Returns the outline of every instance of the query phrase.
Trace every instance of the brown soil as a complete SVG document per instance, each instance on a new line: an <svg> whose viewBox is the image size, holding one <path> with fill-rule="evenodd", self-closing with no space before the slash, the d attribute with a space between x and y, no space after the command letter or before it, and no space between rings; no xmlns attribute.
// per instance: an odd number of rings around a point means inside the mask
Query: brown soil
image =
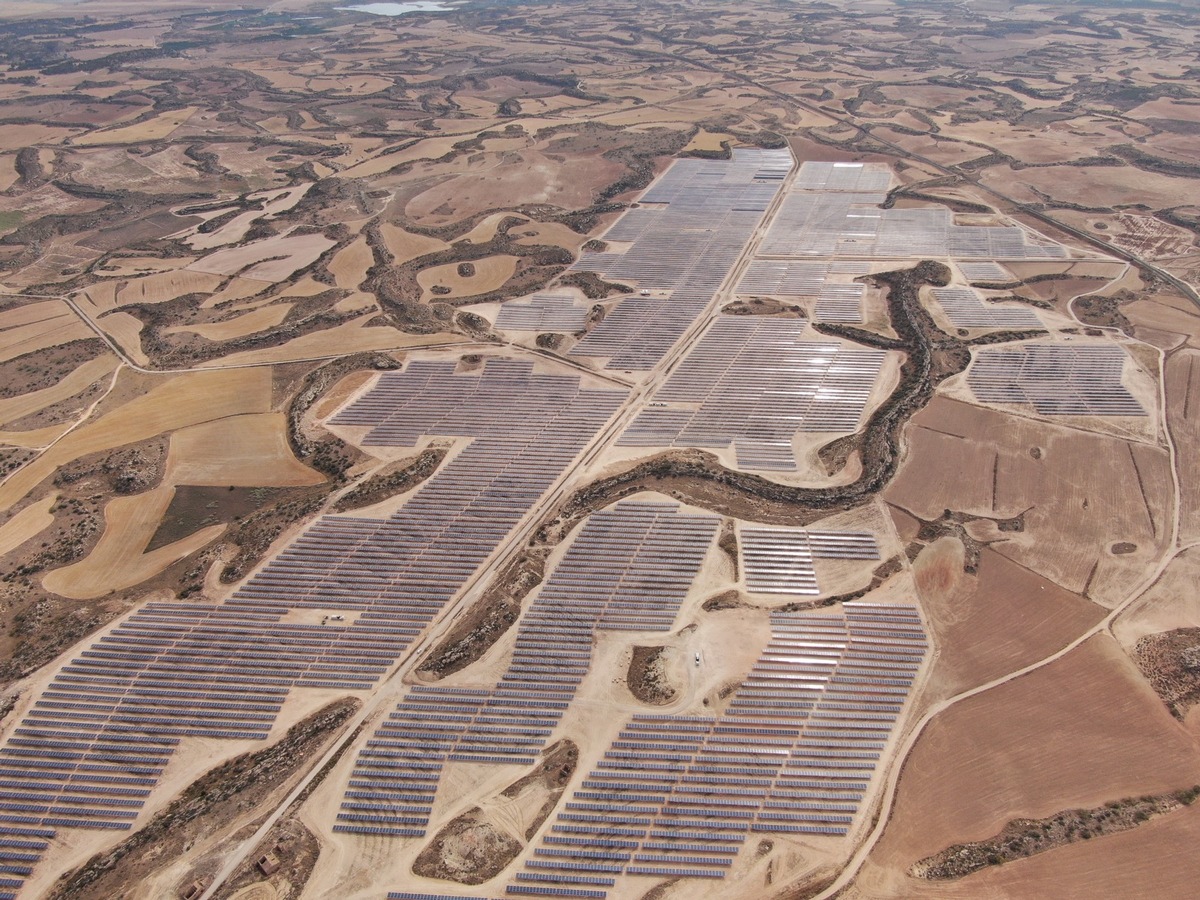
<svg viewBox="0 0 1200 900"><path fill-rule="evenodd" d="M107 346L98 338L70 342L0 362L0 399L22 395L54 384L87 361L107 351Z"/></svg>
<svg viewBox="0 0 1200 900"><path fill-rule="evenodd" d="M227 900L238 891L253 884L269 884L274 890L276 900L298 900L319 858L321 847L319 840L298 818L290 817L281 820L271 831L269 836L215 895L215 900ZM265 878L256 863L266 852L271 854L280 862L280 870Z"/></svg>
<svg viewBox="0 0 1200 900"><path fill-rule="evenodd" d="M462 814L443 827L412 864L415 875L474 885L488 880L501 872L523 849L522 844L492 824L481 809L477 807Z"/></svg>
<svg viewBox="0 0 1200 900"><path fill-rule="evenodd" d="M392 496L404 493L416 487L434 473L446 455L446 447L437 447L428 449L414 457L391 464L378 474L374 475L338 499L334 506L335 512L344 512L372 505Z"/></svg>
<svg viewBox="0 0 1200 900"><path fill-rule="evenodd" d="M787 304L771 298L752 297L747 300L739 300L728 304L721 309L721 314L732 315L773 316L783 318L804 318L805 314L803 308L797 305Z"/></svg>
<svg viewBox="0 0 1200 900"><path fill-rule="evenodd" d="M660 646L634 646L627 674L627 684L632 695L641 702L651 705L664 705L673 701L678 694L677 688L671 684L665 671L663 655L667 648Z"/></svg>
<svg viewBox="0 0 1200 900"><path fill-rule="evenodd" d="M545 561L550 548L541 548L527 551L506 565L492 580L482 598L470 607L464 616L420 665L418 673L436 680L463 669L480 658L512 625L520 615L522 600L543 580Z"/></svg>
<svg viewBox="0 0 1200 900"><path fill-rule="evenodd" d="M991 865L997 865L1028 857L1068 844L1129 830L1152 819L1191 804L1200 794L1200 785L1168 794L1111 801L1100 807L1066 810L1042 819L1013 819L996 836L982 841L954 845L918 862L909 870L911 875L932 880L958 879Z"/></svg>
<svg viewBox="0 0 1200 900"><path fill-rule="evenodd" d="M1200 780L1200 764L1190 734L1168 714L1118 643L1100 634L1049 665L950 707L931 721L906 759L888 827L870 855L877 864L900 871L952 844L987 840L1014 818L1043 819L1065 809L1093 808L1116 796L1163 794ZM994 631L980 640L995 640Z"/></svg>
<svg viewBox="0 0 1200 900"><path fill-rule="evenodd" d="M929 544L945 536L952 536L961 542L965 549L963 571L973 575L977 573L983 549L995 541L978 540L971 535L964 526L974 522L986 521L994 523L998 532L1005 533L1019 533L1025 530L1024 513L1010 518L995 518L947 510L938 519L930 521L922 520L913 515L920 523L916 538L917 542Z"/></svg>
<svg viewBox="0 0 1200 900"><path fill-rule="evenodd" d="M125 886L137 884L159 868L174 864L187 848L215 834L252 809L267 805L268 799L302 769L321 747L362 705L357 699L344 699L333 702L294 725L278 743L263 750L238 756L203 775L140 830L111 850L98 854L78 869L63 875L50 893L50 900L111 900L121 895ZM190 883L204 873L193 873L185 881Z"/></svg>
<svg viewBox="0 0 1200 900"><path fill-rule="evenodd" d="M1098 327L1114 327L1131 336L1133 335L1133 325L1121 311L1121 305L1138 298L1125 290L1113 296L1087 295L1076 298L1072 304L1076 317L1085 324Z"/></svg>
<svg viewBox="0 0 1200 900"><path fill-rule="evenodd" d="M524 849L523 843L498 828L481 808L475 807L445 825L416 858L412 870L417 875L475 885L493 878L506 868ZM531 839L554 808L575 770L578 758L578 748L570 740L563 740L543 750L543 760L538 769L508 786L499 796L513 799L534 784L548 791L547 798L524 833L525 840Z"/></svg>
<svg viewBox="0 0 1200 900"><path fill-rule="evenodd" d="M1135 645L1133 657L1139 668L1175 717L1182 720L1190 708L1200 701L1200 628L1181 628L1143 637Z"/></svg>
<svg viewBox="0 0 1200 900"><path fill-rule="evenodd" d="M210 525L241 520L291 493L288 489L270 488L223 487L182 485L177 488L156 532L145 549L148 552L186 537Z"/></svg>

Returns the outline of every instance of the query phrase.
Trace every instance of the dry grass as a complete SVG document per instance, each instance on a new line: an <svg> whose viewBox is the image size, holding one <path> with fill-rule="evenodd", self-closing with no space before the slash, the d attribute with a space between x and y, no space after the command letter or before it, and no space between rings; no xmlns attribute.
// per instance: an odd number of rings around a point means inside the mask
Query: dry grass
<svg viewBox="0 0 1200 900"><path fill-rule="evenodd" d="M211 293L221 285L224 279L216 275L195 271L184 270L163 272L128 281L118 292L116 298L116 306L149 303L161 303L176 299L187 294L198 293Z"/></svg>
<svg viewBox="0 0 1200 900"><path fill-rule="evenodd" d="M318 484L325 480L324 476L299 462L291 451L286 434L286 417L281 411L229 417L181 429L172 435L165 478L171 483L204 486L294 486Z"/></svg>
<svg viewBox="0 0 1200 900"><path fill-rule="evenodd" d="M473 262L474 274L467 276L459 275L457 264L452 263L423 269L417 276L418 283L424 291L423 300L427 302L442 299L449 299L481 295L500 288L515 273L518 257L506 255L495 255ZM448 293L435 293L432 289L439 286L450 288Z"/></svg>
<svg viewBox="0 0 1200 900"><path fill-rule="evenodd" d="M334 277L337 287L352 290L356 289L366 278L367 272L374 263L374 256L365 238L361 237L337 253L330 262L329 268Z"/></svg>
<svg viewBox="0 0 1200 900"><path fill-rule="evenodd" d="M0 525L0 557L2 557L43 531L53 523L54 517L51 511L59 496L57 492L52 492L36 502L31 503L2 525Z"/></svg>
<svg viewBox="0 0 1200 900"><path fill-rule="evenodd" d="M92 599L135 586L159 573L175 562L192 554L219 536L227 526L223 524L209 526L172 544L144 553L145 548L156 531L174 493L174 487L168 485L129 497L112 499L105 508L105 530L92 552L80 562L50 572L41 580L44 589L71 599Z"/></svg>
<svg viewBox="0 0 1200 900"><path fill-rule="evenodd" d="M281 345L231 354L214 363L220 365L262 365L308 359L324 358L370 351L418 347L430 344L449 342L453 343L467 341L463 336L441 333L426 335L413 335L401 332L391 327L366 327L366 323L376 316L372 312L329 329L303 335Z"/></svg>
<svg viewBox="0 0 1200 900"><path fill-rule="evenodd" d="M269 369L238 369L233 370L191 373L174 377L96 420L77 429L0 486L0 509L7 509L64 464L88 454L118 447L189 426L230 416L269 411L271 376Z"/></svg>
<svg viewBox="0 0 1200 900"><path fill-rule="evenodd" d="M722 150L722 142L734 143L735 139L729 134L722 132L711 132L702 128L683 149L684 152L697 151L718 152Z"/></svg>
<svg viewBox="0 0 1200 900"><path fill-rule="evenodd" d="M212 341L226 341L263 331L279 325L286 317L293 305L286 303L276 303L263 306L235 317L217 322L175 326L164 329L164 333L169 334L189 332Z"/></svg>
<svg viewBox="0 0 1200 900"><path fill-rule="evenodd" d="M199 107L189 107L183 109L169 111L146 121L109 130L98 130L77 138L72 142L77 146L90 146L102 144L131 144L164 139L190 118L197 111Z"/></svg>
<svg viewBox="0 0 1200 900"><path fill-rule="evenodd" d="M141 320L127 312L117 311L108 313L97 321L98 325L108 334L133 362L142 367L150 366L150 362L142 348L140 335L145 326Z"/></svg>
<svg viewBox="0 0 1200 900"><path fill-rule="evenodd" d="M313 263L320 255L333 246L335 242L318 233L298 235L282 235L240 246L217 251L192 264L189 268L195 271L226 276L236 274L243 278L272 282L280 282Z"/></svg>
<svg viewBox="0 0 1200 900"><path fill-rule="evenodd" d="M0 401L0 424L11 422L41 410L73 396L111 373L119 362L112 354L105 353L84 363L55 383L47 387Z"/></svg>
<svg viewBox="0 0 1200 900"><path fill-rule="evenodd" d="M60 344L92 337L92 333L65 304L56 299L12 308L0 313L0 362L28 354Z"/></svg>
<svg viewBox="0 0 1200 900"><path fill-rule="evenodd" d="M400 265L418 257L443 250L448 246L446 242L435 238L408 232L399 227L389 223L385 223L380 226L380 233L395 265Z"/></svg>

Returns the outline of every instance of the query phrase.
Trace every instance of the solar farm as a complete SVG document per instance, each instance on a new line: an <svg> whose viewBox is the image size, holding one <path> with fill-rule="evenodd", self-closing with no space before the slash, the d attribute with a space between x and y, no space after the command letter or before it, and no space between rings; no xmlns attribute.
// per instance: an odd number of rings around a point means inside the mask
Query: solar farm
<svg viewBox="0 0 1200 900"><path fill-rule="evenodd" d="M983 402L1029 405L1039 414L1054 416L1078 415L1091 416L1146 416L1146 410L1122 382L1128 358L1120 348L1111 346L1069 347L1030 344L1016 350L990 349L981 352L969 371L968 383L973 394Z"/></svg>
<svg viewBox="0 0 1200 900"><path fill-rule="evenodd" d="M735 445L740 468L791 471L797 467L791 439L798 432L850 432L857 428L885 357L882 351L850 349L836 343L801 340L807 324L804 320L747 319L723 316L718 318L674 373L617 441L621 446L678 446L720 448Z"/></svg>
<svg viewBox="0 0 1200 900"><path fill-rule="evenodd" d="M641 197L641 206L625 213L604 235L606 241L630 244L623 252L584 253L573 267L577 270L596 272L614 281L630 281L654 296L627 299L571 351L573 356L606 358L606 368L634 370L652 369L714 299L792 168L792 157L787 151L737 150L730 162L679 160Z"/></svg>
<svg viewBox="0 0 1200 900"><path fill-rule="evenodd" d="M1067 251L1015 225L959 225L949 208L883 208L895 174L881 163L795 162L788 151L736 149L729 160L676 160L602 236L609 249L583 253L572 268L633 286L563 358L513 345L415 350L391 371L367 373L314 421L384 465L434 445L450 447L432 475L381 506L315 516L214 603L154 598L66 655L0 743L0 899L17 897L43 857L80 832L118 836L142 826L164 803L162 786L199 753L264 745L295 720L306 696L355 696L367 704L359 732L340 737L342 753L300 807L315 841L338 852L313 878L317 897L354 884L347 897L416 900L516 897L639 898L660 887L670 897L761 896L777 867L800 856L837 866L869 832L894 750L921 703L933 642L908 553L929 523L903 535L881 500L836 505L792 523L771 506L719 501L717 488L687 495L663 476L591 503L588 487L653 454L711 450L727 469L767 481L771 501L823 477L811 462L820 447L862 437L906 357L889 334L857 344L862 328L820 333L816 325L870 325L871 275L928 257L953 259L962 279L927 292L952 327L1046 331L1045 319L1024 305L992 302L967 282L998 283L1014 276L1001 263L1061 260ZM1116 343L1020 342L975 348L962 382L975 401L1060 417L1144 417L1147 411L1126 385L1130 356ZM561 525L569 498L585 505L489 640L463 667L432 675L416 667L487 595L505 565ZM499 305L499 331L580 333L589 327L591 308L570 291L549 289ZM417 874L417 858L462 837L464 818L502 835L508 854L484 877ZM557 793L528 802L520 789L564 740L579 750ZM790 317L717 313L722 297L802 300ZM635 661L648 653L666 700L652 702L634 690ZM854 468L836 484L853 490Z"/></svg>

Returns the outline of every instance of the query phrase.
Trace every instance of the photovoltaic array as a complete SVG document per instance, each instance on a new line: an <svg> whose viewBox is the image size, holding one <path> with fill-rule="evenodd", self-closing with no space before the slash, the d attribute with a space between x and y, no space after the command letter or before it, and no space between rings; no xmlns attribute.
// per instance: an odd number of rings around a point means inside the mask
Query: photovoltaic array
<svg viewBox="0 0 1200 900"><path fill-rule="evenodd" d="M852 267L842 265L842 272L835 273L830 261L789 261L757 259L751 261L737 288L739 294L746 295L764 294L769 296L816 300L812 315L817 321L855 323L863 321L863 300L866 289L865 285L845 280L831 280L830 276L866 274L870 269L869 262ZM844 271L853 268L862 271Z"/></svg>
<svg viewBox="0 0 1200 900"><path fill-rule="evenodd" d="M1013 226L956 225L951 211L943 207L882 209L891 175L886 165L804 162L792 188L770 226L757 255L763 257L831 259L837 257L899 259L925 257L993 260L1000 259L1064 259L1066 251L1058 245L1033 243L1025 231Z"/></svg>
<svg viewBox="0 0 1200 900"><path fill-rule="evenodd" d="M892 171L890 166L884 163L839 162L807 162L801 166L794 184L794 190L830 192L885 192L891 187Z"/></svg>
<svg viewBox="0 0 1200 900"><path fill-rule="evenodd" d="M412 363L402 372L382 374L376 386L337 418L346 424L373 425L368 442L410 447L424 434L475 438L388 520L333 516L320 518L222 604L149 603L62 667L0 749L0 840L24 842L25 858L4 873L8 881L21 881L58 827L128 830L184 737L265 739L292 687L367 689L374 685L619 407L624 392L582 390L576 377L535 374L531 365L498 360L473 377L454 375L454 365ZM286 617L303 608L337 615L340 619L306 625Z"/></svg>
<svg viewBox="0 0 1200 900"><path fill-rule="evenodd" d="M805 320L758 317L723 316L719 316L653 399L654 404L642 411L617 441L623 446L677 446L721 449L736 446L739 466L751 469L794 471L797 466L792 441L796 432L843 432L856 430L885 356L883 351L846 348L835 342L801 341Z"/></svg>
<svg viewBox="0 0 1200 900"><path fill-rule="evenodd" d="M968 281L974 282L1000 284L1013 282L1017 280L1010 271L998 263L991 261L978 261L970 262L962 261L957 264L959 269Z"/></svg>
<svg viewBox="0 0 1200 900"><path fill-rule="evenodd" d="M579 896L602 900L621 877L722 879L731 870L748 836L758 834L845 835L852 825L926 653L926 638L915 608L907 606L846 603L840 615L772 614L772 640L720 716L636 714L562 809L506 893L543 896ZM547 884L576 894L544 894L533 888Z"/></svg>
<svg viewBox="0 0 1200 900"><path fill-rule="evenodd" d="M816 595L820 592L813 560L822 558L871 560L879 558L878 544L872 534L861 532L841 532L754 528L743 527L739 531L739 546L747 591L751 593Z"/></svg>
<svg viewBox="0 0 1200 900"><path fill-rule="evenodd" d="M1145 409L1123 384L1124 367L1127 357L1119 346L1071 346L1044 344L1029 344L1011 349L989 348L977 351L968 375L968 384L977 399L986 402L1032 404L1037 413L1049 415L1145 416Z"/></svg>
<svg viewBox="0 0 1200 900"><path fill-rule="evenodd" d="M496 323L496 328L518 331L571 333L581 330L586 326L589 309L576 303L574 296L569 293L548 292L534 295L526 302L509 301L501 306Z"/></svg>
<svg viewBox="0 0 1200 900"><path fill-rule="evenodd" d="M433 686L414 686L360 752L337 819L335 831L402 836L423 836L435 794L437 777L446 762L531 765L567 708L590 665L594 634L599 630L649 632L671 631L680 606L698 573L720 523L719 517L680 514L678 504L626 503L592 514L519 624L512 662L495 687L486 689Z"/></svg>
<svg viewBox="0 0 1200 900"><path fill-rule="evenodd" d="M970 287L932 288L932 292L953 326L962 328L979 327L1030 329L1043 328L1042 323L1038 316L1029 309L1018 306L989 304L984 302L980 295Z"/></svg>
<svg viewBox="0 0 1200 900"><path fill-rule="evenodd" d="M670 292L668 297L628 297L570 352L574 355L608 358L607 368L641 370L652 368L706 308L737 261L791 169L791 154L785 150L736 150L731 161L680 159L642 195L643 206L628 211L604 236L609 242L632 242L628 249L583 254L572 268L600 273L609 280L635 283L641 289Z"/></svg>

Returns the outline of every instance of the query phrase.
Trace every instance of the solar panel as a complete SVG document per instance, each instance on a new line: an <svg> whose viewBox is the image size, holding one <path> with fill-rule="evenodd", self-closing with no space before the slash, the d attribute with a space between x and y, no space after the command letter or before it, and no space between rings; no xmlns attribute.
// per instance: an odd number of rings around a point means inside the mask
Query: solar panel
<svg viewBox="0 0 1200 900"><path fill-rule="evenodd" d="M1015 348L985 348L977 351L966 380L976 398L985 402L1031 404L1038 413L1045 415L1102 415L1146 416L1145 410L1123 383L1126 354L1119 346L1067 346L1060 344L1028 344Z"/></svg>

